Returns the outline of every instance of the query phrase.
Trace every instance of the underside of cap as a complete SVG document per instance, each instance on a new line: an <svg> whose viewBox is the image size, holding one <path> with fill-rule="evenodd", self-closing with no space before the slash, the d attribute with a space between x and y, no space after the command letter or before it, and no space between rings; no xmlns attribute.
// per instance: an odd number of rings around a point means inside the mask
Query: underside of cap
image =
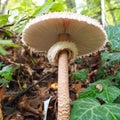
<svg viewBox="0 0 120 120"><path fill-rule="evenodd" d="M79 14L67 12L56 12L52 13L49 13L38 17L34 19L29 23L26 26L23 32L22 37L22 41L28 45L32 47L38 51L48 51L52 45L59 41L58 38L59 35L65 33L65 34L69 34L69 41L74 42L76 45L78 49L78 55L80 56L87 55L91 53L93 53L101 49L104 44L106 43L107 39L106 34L104 30L100 24L95 20L85 16Z"/></svg>

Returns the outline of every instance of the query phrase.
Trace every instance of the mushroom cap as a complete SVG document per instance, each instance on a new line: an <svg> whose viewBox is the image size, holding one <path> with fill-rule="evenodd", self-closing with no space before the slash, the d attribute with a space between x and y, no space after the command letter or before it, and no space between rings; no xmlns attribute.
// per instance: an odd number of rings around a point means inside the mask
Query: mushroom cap
<svg viewBox="0 0 120 120"><path fill-rule="evenodd" d="M53 12L55 13L50 13L37 17L27 24L23 31L22 37L22 41L26 44L35 49L38 51L48 51L52 45L53 45L60 40L58 38L60 34L69 34L70 37L69 38L70 41L75 43L78 49L78 55L81 56L98 51L105 43L107 40L106 34L104 30L100 24L95 20L86 16L74 13L66 12Z"/></svg>

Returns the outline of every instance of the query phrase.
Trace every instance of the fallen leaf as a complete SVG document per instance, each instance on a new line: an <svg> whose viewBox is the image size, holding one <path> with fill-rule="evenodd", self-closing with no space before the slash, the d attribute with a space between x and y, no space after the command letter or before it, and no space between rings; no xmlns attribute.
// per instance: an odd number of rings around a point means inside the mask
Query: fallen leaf
<svg viewBox="0 0 120 120"><path fill-rule="evenodd" d="M104 89L103 88L101 84L97 84L96 87L100 92Z"/></svg>
<svg viewBox="0 0 120 120"><path fill-rule="evenodd" d="M0 106L0 120L3 120L3 116L1 104Z"/></svg>
<svg viewBox="0 0 120 120"><path fill-rule="evenodd" d="M5 92L6 88L4 85L0 90L0 103L1 103L3 96Z"/></svg>

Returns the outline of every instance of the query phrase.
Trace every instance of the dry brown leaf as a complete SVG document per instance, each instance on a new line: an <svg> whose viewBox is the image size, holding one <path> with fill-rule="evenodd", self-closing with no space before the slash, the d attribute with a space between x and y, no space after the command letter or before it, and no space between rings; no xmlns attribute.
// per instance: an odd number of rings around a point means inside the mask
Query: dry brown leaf
<svg viewBox="0 0 120 120"><path fill-rule="evenodd" d="M97 84L96 87L100 92L104 89L103 88L101 84Z"/></svg>
<svg viewBox="0 0 120 120"><path fill-rule="evenodd" d="M19 107L29 112L31 112L35 114L39 115L39 114L38 110L30 106L29 102L26 100L27 101L23 101L19 103Z"/></svg>
<svg viewBox="0 0 120 120"><path fill-rule="evenodd" d="M3 116L1 104L0 106L0 120L3 120Z"/></svg>
<svg viewBox="0 0 120 120"><path fill-rule="evenodd" d="M58 83L54 83L52 84L51 84L50 88L53 90L57 90L58 88Z"/></svg>
<svg viewBox="0 0 120 120"><path fill-rule="evenodd" d="M79 93L84 91L86 89L82 87L82 83L80 82L79 82L74 84L73 83L72 88L75 89L76 93L77 98L79 94Z"/></svg>
<svg viewBox="0 0 120 120"><path fill-rule="evenodd" d="M1 103L3 96L5 92L6 88L4 85L0 90L0 103Z"/></svg>
<svg viewBox="0 0 120 120"><path fill-rule="evenodd" d="M30 66L26 64L25 67L27 71L30 75L32 75L34 71L32 70Z"/></svg>
<svg viewBox="0 0 120 120"><path fill-rule="evenodd" d="M92 71L88 74L88 78L89 78L96 75L97 71L98 70L94 70Z"/></svg>
<svg viewBox="0 0 120 120"><path fill-rule="evenodd" d="M15 112L14 113L7 116L4 120L24 120L23 116L17 111ZM1 119L0 118L0 120L1 120Z"/></svg>

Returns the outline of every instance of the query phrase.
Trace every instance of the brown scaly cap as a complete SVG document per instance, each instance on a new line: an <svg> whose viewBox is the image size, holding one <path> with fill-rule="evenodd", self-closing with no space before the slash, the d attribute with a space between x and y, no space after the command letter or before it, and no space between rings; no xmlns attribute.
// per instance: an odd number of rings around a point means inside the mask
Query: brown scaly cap
<svg viewBox="0 0 120 120"><path fill-rule="evenodd" d="M22 41L28 45L39 51L48 51L52 45L59 41L57 37L61 34L69 34L69 41L70 41L76 44L78 51L78 55L81 56L96 52L101 49L104 44L106 43L107 39L106 34L104 30L99 23L95 20L90 18L83 15L78 14L74 13L66 12L56 12L52 13L49 13L38 17L34 19L29 23L26 26L23 32L22 37Z"/></svg>

